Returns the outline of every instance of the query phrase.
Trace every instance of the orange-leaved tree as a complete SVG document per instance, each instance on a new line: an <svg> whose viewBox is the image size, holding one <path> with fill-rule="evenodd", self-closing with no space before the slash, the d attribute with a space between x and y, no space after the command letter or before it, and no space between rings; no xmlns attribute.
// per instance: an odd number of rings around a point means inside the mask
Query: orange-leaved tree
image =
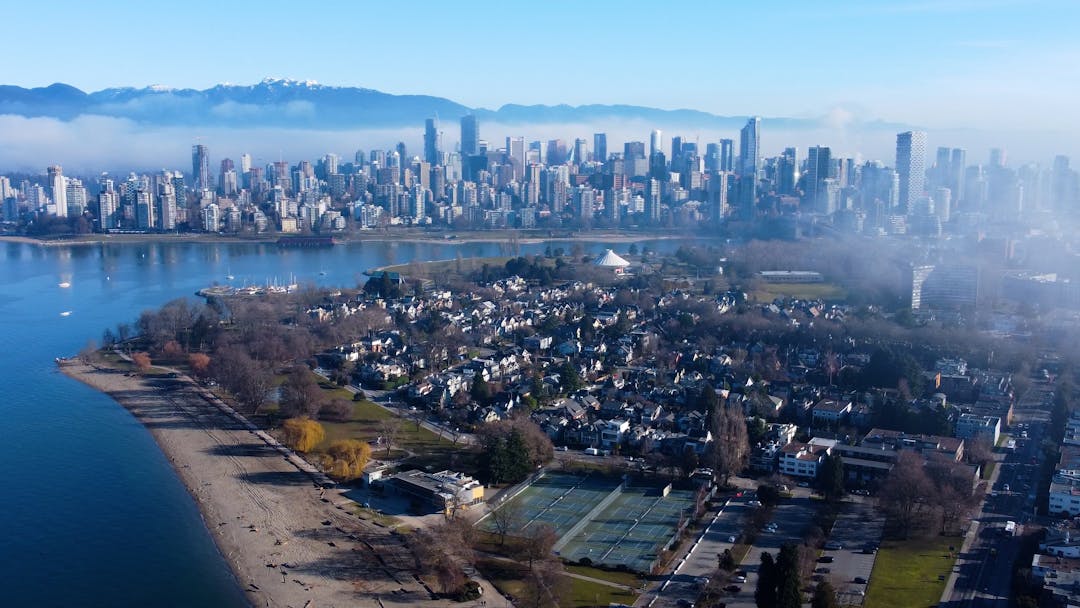
<svg viewBox="0 0 1080 608"><path fill-rule="evenodd" d="M151 359L148 353L144 352L137 352L131 355L132 361L136 368L141 373L145 373L151 368Z"/></svg>
<svg viewBox="0 0 1080 608"><path fill-rule="evenodd" d="M364 468L370 459L371 453L370 445L366 442L354 439L337 440L331 444L327 451L330 462L329 471L333 477L346 481L355 479L361 476Z"/></svg>
<svg viewBox="0 0 1080 608"><path fill-rule="evenodd" d="M305 417L288 419L283 423L281 432L283 443L292 449L303 453L307 453L325 438L325 431L320 423Z"/></svg>

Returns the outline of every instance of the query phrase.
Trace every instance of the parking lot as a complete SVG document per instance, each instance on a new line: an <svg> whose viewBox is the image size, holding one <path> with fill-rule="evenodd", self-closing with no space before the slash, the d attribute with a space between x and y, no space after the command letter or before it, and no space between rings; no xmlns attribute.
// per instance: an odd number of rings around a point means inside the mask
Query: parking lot
<svg viewBox="0 0 1080 608"><path fill-rule="evenodd" d="M826 547L839 547L825 550L821 556L832 559L831 563L818 563L818 569L825 569L829 571L816 573L830 581L843 601L842 605L861 605L873 567L876 553L863 550L868 547L877 547L882 537L884 526L884 519L869 503L847 503L844 510L835 522Z"/></svg>
<svg viewBox="0 0 1080 608"><path fill-rule="evenodd" d="M724 600L728 608L756 608L754 593L757 583L757 575L762 553L767 552L777 555L781 546L787 543L801 543L804 534L813 523L816 507L809 498L794 498L781 501L775 508L771 522L776 524L776 532L760 532L754 544L740 566L740 570L746 571L746 582L738 585L742 589L736 593L732 593Z"/></svg>
<svg viewBox="0 0 1080 608"><path fill-rule="evenodd" d="M740 534L745 516L751 508L746 503L750 498L744 496L732 498L724 508L715 516L695 547L690 552L652 604L654 608L676 607L681 599L692 603L700 593L704 577L712 577L718 566L718 558L725 550L733 547L732 539Z"/></svg>

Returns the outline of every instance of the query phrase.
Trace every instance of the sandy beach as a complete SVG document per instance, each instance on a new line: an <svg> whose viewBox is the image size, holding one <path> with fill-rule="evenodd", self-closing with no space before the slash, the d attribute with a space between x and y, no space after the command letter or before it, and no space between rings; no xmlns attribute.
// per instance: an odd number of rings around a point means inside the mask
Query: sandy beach
<svg viewBox="0 0 1080 608"><path fill-rule="evenodd" d="M73 360L62 365L62 372L112 396L148 428L197 503L206 524L253 606L306 608L351 606L444 605L448 602L431 600L431 595L413 575L414 560L402 540L385 529L357 518L351 511L353 503L335 489L321 490L310 473L300 470L258 436L206 400L198 387L189 381L148 379L105 369L100 370Z"/></svg>

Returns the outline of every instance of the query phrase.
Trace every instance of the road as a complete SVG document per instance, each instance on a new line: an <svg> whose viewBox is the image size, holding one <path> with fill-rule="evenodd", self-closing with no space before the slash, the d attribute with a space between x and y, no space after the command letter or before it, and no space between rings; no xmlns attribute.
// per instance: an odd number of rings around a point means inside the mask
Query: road
<svg viewBox="0 0 1080 608"><path fill-rule="evenodd" d="M669 578L655 595L655 601L648 597L641 597L641 604L647 604L657 608L677 606L679 600L694 601L702 590L701 577L712 577L716 571L719 563L718 556L735 544L728 539L739 536L747 512L752 508L746 505L748 498L743 496L731 498L714 517L698 541Z"/></svg>
<svg viewBox="0 0 1080 608"><path fill-rule="evenodd" d="M992 487L968 534L953 574L948 583L940 605L955 608L1008 607L1014 570L1025 565L1014 563L1019 550L1019 539L1002 533L1005 522L1011 520L1022 526L1026 523L1035 524L1035 504L1038 485L1042 482L1038 477L1043 456L1039 448L1041 441L1047 436L1052 385L1042 379L1033 381L1030 389L1018 402L1015 409L1013 432L1018 440L1014 452L996 452L997 466L991 481ZM1020 438L1019 425L1027 425L1028 439Z"/></svg>

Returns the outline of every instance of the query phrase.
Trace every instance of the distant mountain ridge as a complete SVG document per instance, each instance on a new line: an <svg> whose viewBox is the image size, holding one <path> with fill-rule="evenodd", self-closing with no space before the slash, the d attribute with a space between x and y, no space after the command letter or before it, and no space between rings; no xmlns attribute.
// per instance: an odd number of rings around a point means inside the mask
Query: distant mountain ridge
<svg viewBox="0 0 1080 608"><path fill-rule="evenodd" d="M652 124L683 124L728 129L743 126L746 116L722 116L689 109L670 110L628 105L505 105L497 110L471 108L442 97L422 95L396 95L365 88L328 86L309 81L269 78L252 85L221 84L204 90L171 88L159 86L111 88L89 93L62 83L34 89L0 84L0 113L31 117L47 117L68 121L81 116L94 115L129 119L148 126L193 126L272 127L306 129L422 127L424 119L437 115L447 124L454 125L459 117L471 112L481 120L513 124L591 123L607 120L639 120ZM812 128L821 126L822 120L797 118L765 118L770 125L786 128Z"/></svg>

